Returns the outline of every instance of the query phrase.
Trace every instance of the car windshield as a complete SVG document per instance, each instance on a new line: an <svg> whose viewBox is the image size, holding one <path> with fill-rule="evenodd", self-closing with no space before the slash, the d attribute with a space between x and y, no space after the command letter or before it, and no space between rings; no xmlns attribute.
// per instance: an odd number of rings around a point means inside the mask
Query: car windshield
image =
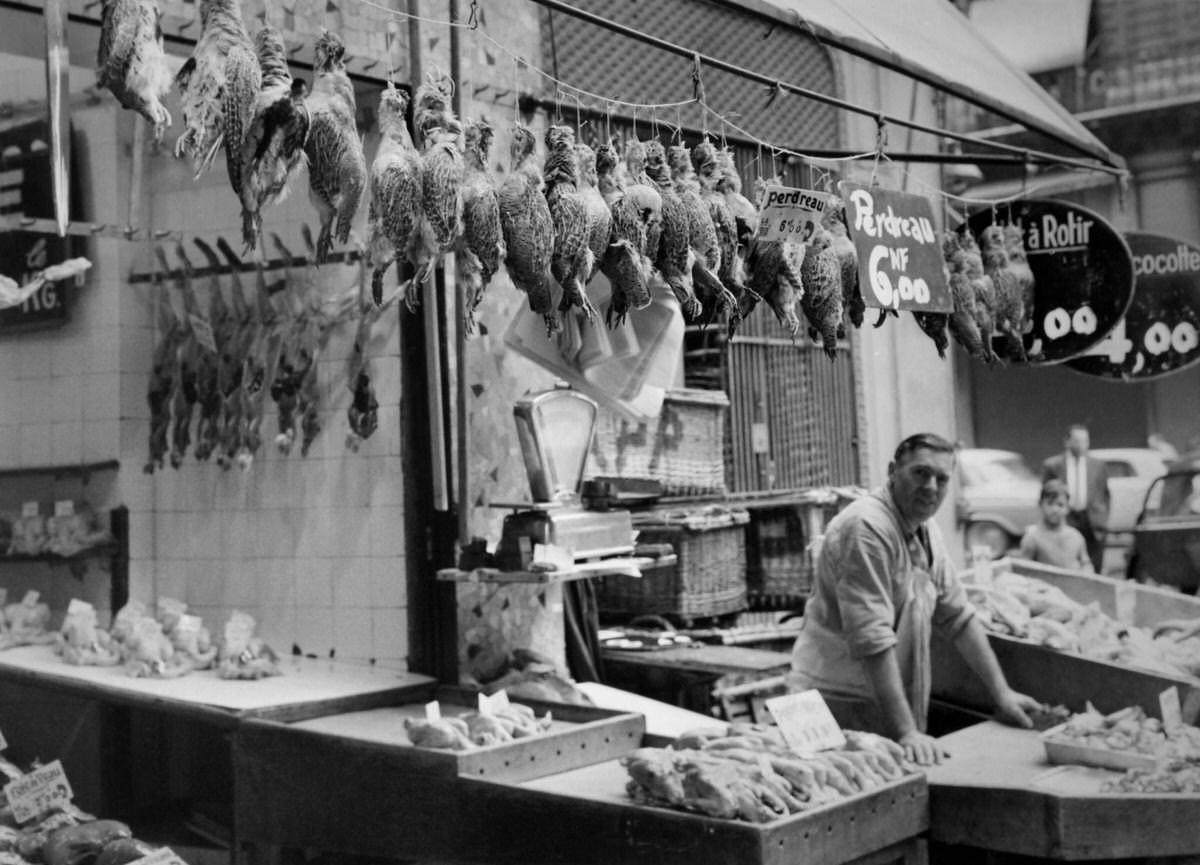
<svg viewBox="0 0 1200 865"><path fill-rule="evenodd" d="M1156 480L1147 493L1145 511L1147 515L1164 517L1200 514L1200 473L1194 474L1180 473L1165 476Z"/></svg>
<svg viewBox="0 0 1200 865"><path fill-rule="evenodd" d="M962 465L963 482L968 485L1001 484L1017 481L1037 480L1037 477L1020 455L1013 454L976 460L977 459L965 460Z"/></svg>

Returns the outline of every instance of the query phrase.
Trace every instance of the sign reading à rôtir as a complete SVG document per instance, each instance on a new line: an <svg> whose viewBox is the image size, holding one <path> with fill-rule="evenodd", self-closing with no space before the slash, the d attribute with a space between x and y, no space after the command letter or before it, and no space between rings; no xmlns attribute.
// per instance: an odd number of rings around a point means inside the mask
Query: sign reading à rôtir
<svg viewBox="0 0 1200 865"><path fill-rule="evenodd" d="M1112 330L1128 308L1133 291L1133 264L1128 245L1114 227L1096 213L1075 204L1052 200L1028 199L974 212L967 224L980 245L985 272L996 282L1000 271L1011 272L1012 253L1022 244L1034 279L1031 304L1017 285L1015 298L1021 321L1009 335L1019 332L1029 364L1055 364L1084 354ZM1010 303L997 295L997 309L1008 309L1007 318L1018 318ZM1016 225L1021 234L986 231L995 224L1002 228ZM1006 362L1018 363L1022 360L1006 347L1003 352ZM998 329L1004 331L1004 324L997 314ZM1013 290L1009 279L999 281ZM998 352L1005 341L996 340Z"/></svg>
<svg viewBox="0 0 1200 865"><path fill-rule="evenodd" d="M935 227L931 205L928 200L920 196L842 181L838 188L845 203L847 225L858 254L860 286L865 303L873 307L934 312L950 312L953 307L944 272L941 240Z"/></svg>
<svg viewBox="0 0 1200 865"><path fill-rule="evenodd" d="M1068 362L1070 368L1086 374L1128 381L1142 381L1179 371L1200 361L1200 247L1181 240L1143 232L1125 232L1125 238L1132 254L1135 281L1132 300L1124 316L1104 339L1090 347L1083 355Z"/></svg>

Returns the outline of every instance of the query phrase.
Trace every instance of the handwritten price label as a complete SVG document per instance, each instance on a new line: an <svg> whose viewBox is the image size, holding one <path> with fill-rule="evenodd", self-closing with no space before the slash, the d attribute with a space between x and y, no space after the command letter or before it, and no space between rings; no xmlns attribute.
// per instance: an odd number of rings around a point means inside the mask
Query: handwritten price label
<svg viewBox="0 0 1200 865"><path fill-rule="evenodd" d="M1180 699L1177 687L1173 686L1160 693L1159 700L1163 724L1164 728L1168 731L1172 731L1183 725Z"/></svg>
<svg viewBox="0 0 1200 865"><path fill-rule="evenodd" d="M129 865L186 865L183 859L169 847L163 847L147 855L132 861Z"/></svg>
<svg viewBox="0 0 1200 865"><path fill-rule="evenodd" d="M442 718L439 701L435 700L426 703L424 706L424 712L426 721L432 722L440 720Z"/></svg>
<svg viewBox="0 0 1200 865"><path fill-rule="evenodd" d="M5 785L4 793L17 823L25 823L56 807L70 802L73 797L73 792L60 761L56 760Z"/></svg>
<svg viewBox="0 0 1200 865"><path fill-rule="evenodd" d="M765 704L778 725L784 739L792 750L806 755L827 749L843 747L846 742L844 735L820 693L815 689L793 694L789 694L767 700Z"/></svg>
<svg viewBox="0 0 1200 865"><path fill-rule="evenodd" d="M804 244L808 243L830 204L829 196L814 191L776 186L769 186L763 192L757 238L764 240L784 240Z"/></svg>

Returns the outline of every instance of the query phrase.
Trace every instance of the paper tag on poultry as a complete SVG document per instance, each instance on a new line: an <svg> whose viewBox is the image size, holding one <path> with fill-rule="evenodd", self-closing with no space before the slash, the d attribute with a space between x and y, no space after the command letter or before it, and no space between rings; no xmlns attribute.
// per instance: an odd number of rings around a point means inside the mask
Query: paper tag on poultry
<svg viewBox="0 0 1200 865"><path fill-rule="evenodd" d="M768 185L764 190L756 238L763 240L783 240L807 245L831 202L828 195L811 190Z"/></svg>
<svg viewBox="0 0 1200 865"><path fill-rule="evenodd" d="M5 796L13 813L14 819L19 823L24 823L59 805L70 802L73 797L73 793L60 761L56 760L4 786Z"/></svg>
<svg viewBox="0 0 1200 865"><path fill-rule="evenodd" d="M795 751L802 754L810 754L830 748L839 748L845 745L846 738L818 690L813 689L795 694L789 694L767 700L766 705L788 745Z"/></svg>
<svg viewBox="0 0 1200 865"><path fill-rule="evenodd" d="M1168 731L1178 730L1183 724L1181 704L1177 687L1173 686L1166 689L1159 694L1159 700L1163 726Z"/></svg>
<svg viewBox="0 0 1200 865"><path fill-rule="evenodd" d="M163 847L143 857L134 860L128 865L186 865L185 861L169 847Z"/></svg>

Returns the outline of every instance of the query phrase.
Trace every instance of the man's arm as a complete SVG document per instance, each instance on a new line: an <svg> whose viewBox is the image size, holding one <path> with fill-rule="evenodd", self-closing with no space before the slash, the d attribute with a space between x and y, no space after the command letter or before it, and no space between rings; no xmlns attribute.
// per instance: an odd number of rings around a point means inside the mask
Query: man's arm
<svg viewBox="0 0 1200 865"><path fill-rule="evenodd" d="M988 641L986 633L978 618L972 617L954 638L954 646L975 674L980 678L993 701L999 718L1009 724L1031 729L1032 723L1025 712L1038 707L1038 703L1029 696L1013 691L1008 684Z"/></svg>
<svg viewBox="0 0 1200 865"><path fill-rule="evenodd" d="M863 658L862 662L867 679L875 698L875 702L889 728L888 732L904 747L906 759L923 766L939 763L946 754L934 738L918 730L908 702L894 648L889 648Z"/></svg>

